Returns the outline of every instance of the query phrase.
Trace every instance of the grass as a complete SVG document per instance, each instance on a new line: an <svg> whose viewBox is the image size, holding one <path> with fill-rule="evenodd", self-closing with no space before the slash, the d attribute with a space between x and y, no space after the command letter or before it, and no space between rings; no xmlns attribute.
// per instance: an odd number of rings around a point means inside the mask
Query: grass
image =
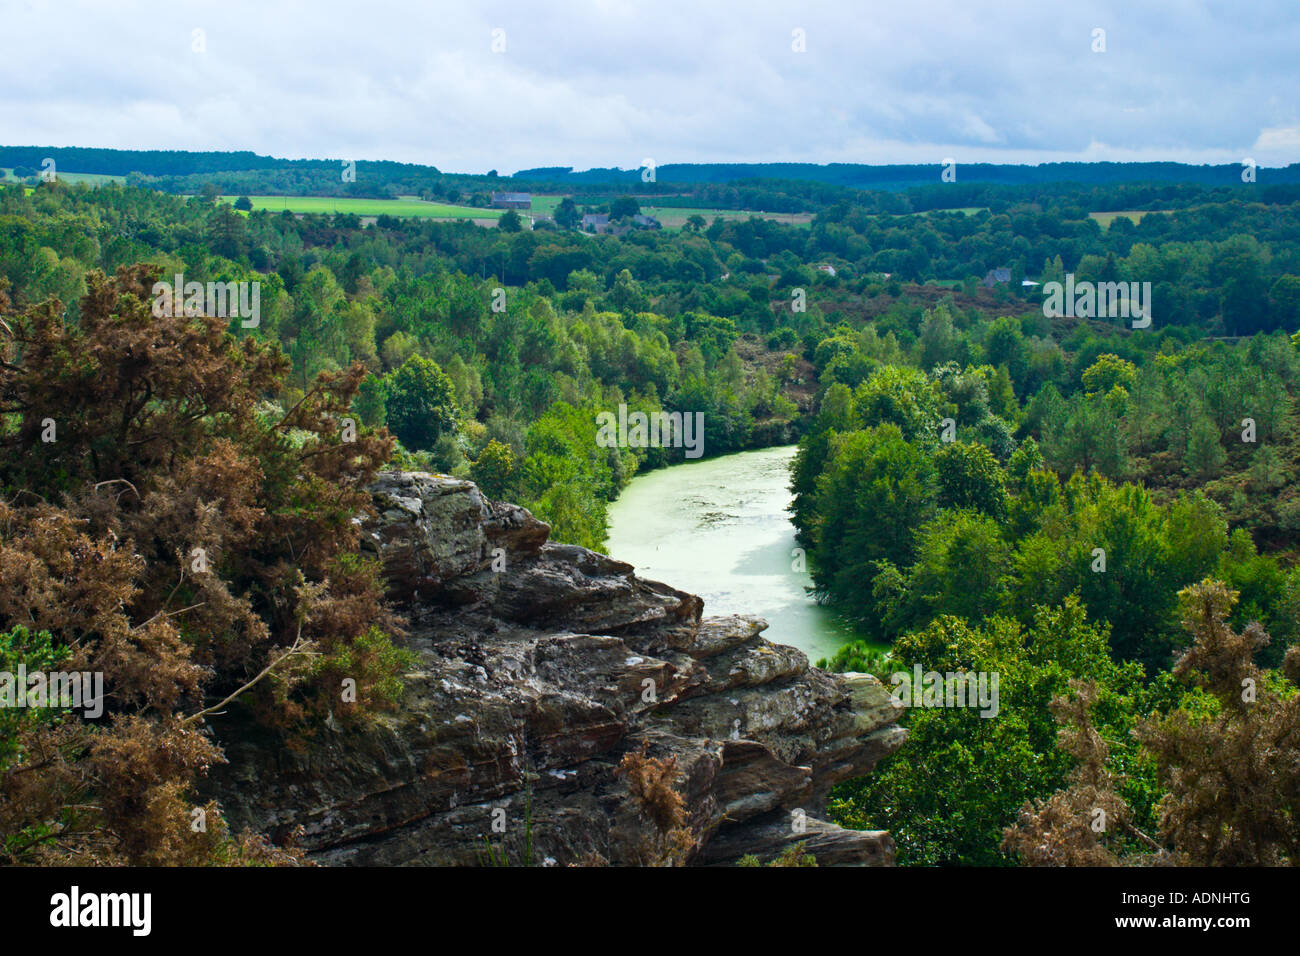
<svg viewBox="0 0 1300 956"><path fill-rule="evenodd" d="M493 220L501 216L504 210L479 208L428 202L413 198L395 199L378 199L277 196L249 196L254 210L287 211L298 213L332 214L337 213L371 216L386 215L407 218L427 218ZM219 200L233 203L237 196L222 196Z"/></svg>
<svg viewBox="0 0 1300 956"><path fill-rule="evenodd" d="M988 207L950 207L903 214L893 214L895 218L906 216L933 216L931 215L954 213L969 216L983 212L990 211Z"/></svg>
<svg viewBox="0 0 1300 956"><path fill-rule="evenodd" d="M553 217L556 209L560 203L565 197L562 195L544 195L532 194L532 213L537 216Z"/></svg>
<svg viewBox="0 0 1300 956"><path fill-rule="evenodd" d="M56 169L58 180L71 184L85 183L91 186L103 185L110 182L125 183L126 176L102 174L67 172ZM17 178L13 176L12 168L0 168L0 181L17 182Z"/></svg>
<svg viewBox="0 0 1300 956"><path fill-rule="evenodd" d="M989 207L951 207L953 208L938 209L923 211L918 215L927 216L946 213L956 213L967 216L975 215L981 212L989 211Z"/></svg>
<svg viewBox="0 0 1300 956"><path fill-rule="evenodd" d="M1144 211L1126 210L1124 211L1090 212L1088 216L1098 222L1102 229L1108 229L1113 221L1119 217L1125 217L1131 220L1136 226L1144 216L1154 214L1168 214L1172 210Z"/></svg>
<svg viewBox="0 0 1300 956"><path fill-rule="evenodd" d="M505 211L422 201L417 198L377 199L321 197L263 196L249 196L255 210L283 211L323 214L348 213L364 217L384 215L407 218L468 219L484 222L498 219ZM743 219L754 216L791 224L807 224L812 219L811 214L768 213L745 210L729 210L700 207L668 207L642 206L642 213L657 218L666 229L680 229L691 215L702 215L709 224L716 217L727 219ZM564 195L533 195L531 214L537 217L553 216ZM220 197L220 201L231 203L239 197L229 195Z"/></svg>
<svg viewBox="0 0 1300 956"><path fill-rule="evenodd" d="M641 208L642 213L658 220L665 229L681 229L691 215L701 215L709 225L716 218L727 220L755 217L772 220L786 224L803 225L811 221L812 215L808 213L775 213L745 210L733 210L697 207L660 207L645 204Z"/></svg>

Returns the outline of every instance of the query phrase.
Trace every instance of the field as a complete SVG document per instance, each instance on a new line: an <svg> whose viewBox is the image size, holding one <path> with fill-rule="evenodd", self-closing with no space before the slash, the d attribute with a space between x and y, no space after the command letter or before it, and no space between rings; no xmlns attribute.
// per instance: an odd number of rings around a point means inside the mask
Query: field
<svg viewBox="0 0 1300 956"><path fill-rule="evenodd" d="M255 210L288 211L298 213L334 214L339 213L367 216L389 215L394 217L456 219L494 220L502 216L502 210L478 208L427 202L413 198L389 199L374 199L318 197L266 196L249 196ZM233 203L237 196L222 196L221 201Z"/></svg>
<svg viewBox="0 0 1300 956"><path fill-rule="evenodd" d="M1124 211L1092 212L1088 216L1098 222L1102 229L1108 229L1112 222L1118 217L1125 217L1129 219L1135 224L1139 223L1143 216L1158 213L1168 214L1169 210L1151 211L1141 211L1128 210Z"/></svg>
<svg viewBox="0 0 1300 956"><path fill-rule="evenodd" d="M384 216L447 219L469 219L486 224L500 217L505 210L482 208L427 202L411 196L394 199L374 199L317 197L249 196L255 210L282 211L323 214L350 213L363 217ZM642 206L642 212L659 220L665 229L680 229L691 215L700 215L710 224L714 218L741 219L755 216L789 224L806 224L811 221L811 214L774 213L694 207L668 207ZM560 195L534 195L532 214L539 217L553 216L555 210L564 197ZM237 196L221 196L220 201L233 203Z"/></svg>
<svg viewBox="0 0 1300 956"><path fill-rule="evenodd" d="M91 186L102 185L111 182L125 182L126 177L102 174L67 172L59 170L57 174L59 180L72 184L85 183ZM0 181L17 181L13 175L11 168L0 168Z"/></svg>
<svg viewBox="0 0 1300 956"><path fill-rule="evenodd" d="M899 218L915 216L926 217L941 214L953 213L968 216L975 215L981 212L985 212L989 211L989 207L952 207L900 214L892 214L892 218Z"/></svg>
<svg viewBox="0 0 1300 956"><path fill-rule="evenodd" d="M709 225L717 217L725 220L755 217L768 219L787 224L804 225L811 221L813 215L806 213L774 213L745 210L681 207L658 207L644 204L641 208L643 214L654 217L667 229L680 229L691 215L701 215Z"/></svg>
<svg viewBox="0 0 1300 956"><path fill-rule="evenodd" d="M946 213L958 213L967 216L975 215L981 212L989 211L987 207L954 207L950 208L921 211L915 215L928 216Z"/></svg>

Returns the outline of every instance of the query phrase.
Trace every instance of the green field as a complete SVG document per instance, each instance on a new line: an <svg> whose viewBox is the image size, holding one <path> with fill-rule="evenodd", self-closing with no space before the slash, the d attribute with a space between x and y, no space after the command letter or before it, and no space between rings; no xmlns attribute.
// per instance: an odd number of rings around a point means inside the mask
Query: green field
<svg viewBox="0 0 1300 956"><path fill-rule="evenodd" d="M255 210L288 211L296 213L332 214L337 213L371 216L387 215L397 217L422 218L491 220L500 217L504 211L437 203L432 203L413 198L395 199L368 199L323 197L249 196ZM233 203L237 196L221 196L220 201Z"/></svg>
<svg viewBox="0 0 1300 956"><path fill-rule="evenodd" d="M61 170L56 170L59 180L70 184L85 183L91 186L97 186L112 182L125 183L126 176L87 173L65 172ZM13 182L17 181L12 172L12 168L0 168L0 181L6 181Z"/></svg>
<svg viewBox="0 0 1300 956"><path fill-rule="evenodd" d="M561 195L544 195L532 194L532 213L536 216L553 217L556 209L565 196Z"/></svg>
<svg viewBox="0 0 1300 956"><path fill-rule="evenodd" d="M691 215L701 215L709 225L716 218L727 220L755 217L772 220L788 224L804 225L811 221L812 215L807 213L774 213L745 210L735 210L694 207L660 207L644 204L641 208L643 214L656 218L665 229L680 229Z"/></svg>
<svg viewBox="0 0 1300 956"><path fill-rule="evenodd" d="M1147 211L1128 211L1089 212L1089 217L1098 222L1102 229L1108 229L1112 222L1119 217L1127 217L1135 224L1139 223L1144 216L1154 214L1168 214L1171 210Z"/></svg>
<svg viewBox="0 0 1300 956"><path fill-rule="evenodd" d="M468 219L484 222L498 219L505 210L480 208L422 201L414 196L395 199L370 199L321 197L249 196L255 210L288 211L295 213L352 214L364 217L384 215L392 216L443 219ZM715 218L742 219L754 216L791 224L807 224L812 219L811 214L774 213L694 207L668 207L642 206L642 213L657 218L666 229L680 229L691 215L702 215L709 224ZM539 218L553 216L556 208L564 197L560 195L534 195L531 213ZM238 197L226 194L219 201L231 203Z"/></svg>
<svg viewBox="0 0 1300 956"><path fill-rule="evenodd" d="M980 212L989 211L988 207L952 207L950 208L928 210L904 214L896 214L895 218L903 216L930 216L938 214L953 213L958 213L967 216L974 215Z"/></svg>

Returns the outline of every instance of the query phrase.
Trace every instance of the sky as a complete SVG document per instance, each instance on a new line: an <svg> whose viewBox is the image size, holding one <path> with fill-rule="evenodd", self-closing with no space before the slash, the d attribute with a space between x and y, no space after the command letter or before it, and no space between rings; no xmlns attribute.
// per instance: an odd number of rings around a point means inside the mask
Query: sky
<svg viewBox="0 0 1300 956"><path fill-rule="evenodd" d="M0 144L194 150L243 149L288 158L386 159L427 164L452 172L514 171L535 166L623 167L686 162L1029 163L1082 160L1162 160L1278 166L1300 161L1300 0L1213 2L1018 0L834 0L721 2L717 0L473 2L358 0L185 2L0 0Z"/></svg>

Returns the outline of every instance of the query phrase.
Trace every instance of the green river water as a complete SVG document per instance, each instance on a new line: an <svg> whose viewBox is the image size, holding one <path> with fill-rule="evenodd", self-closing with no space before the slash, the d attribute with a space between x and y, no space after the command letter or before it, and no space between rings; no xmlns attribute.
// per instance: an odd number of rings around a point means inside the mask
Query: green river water
<svg viewBox="0 0 1300 956"><path fill-rule="evenodd" d="M634 478L609 509L608 554L634 565L639 576L663 582L702 597L706 616L745 612L768 620L767 640L800 648L814 663L858 635L831 610L818 605L804 589L813 583L807 571L795 571L797 546L786 508L792 499L788 471L797 447L785 446L742 452L647 472Z"/></svg>

